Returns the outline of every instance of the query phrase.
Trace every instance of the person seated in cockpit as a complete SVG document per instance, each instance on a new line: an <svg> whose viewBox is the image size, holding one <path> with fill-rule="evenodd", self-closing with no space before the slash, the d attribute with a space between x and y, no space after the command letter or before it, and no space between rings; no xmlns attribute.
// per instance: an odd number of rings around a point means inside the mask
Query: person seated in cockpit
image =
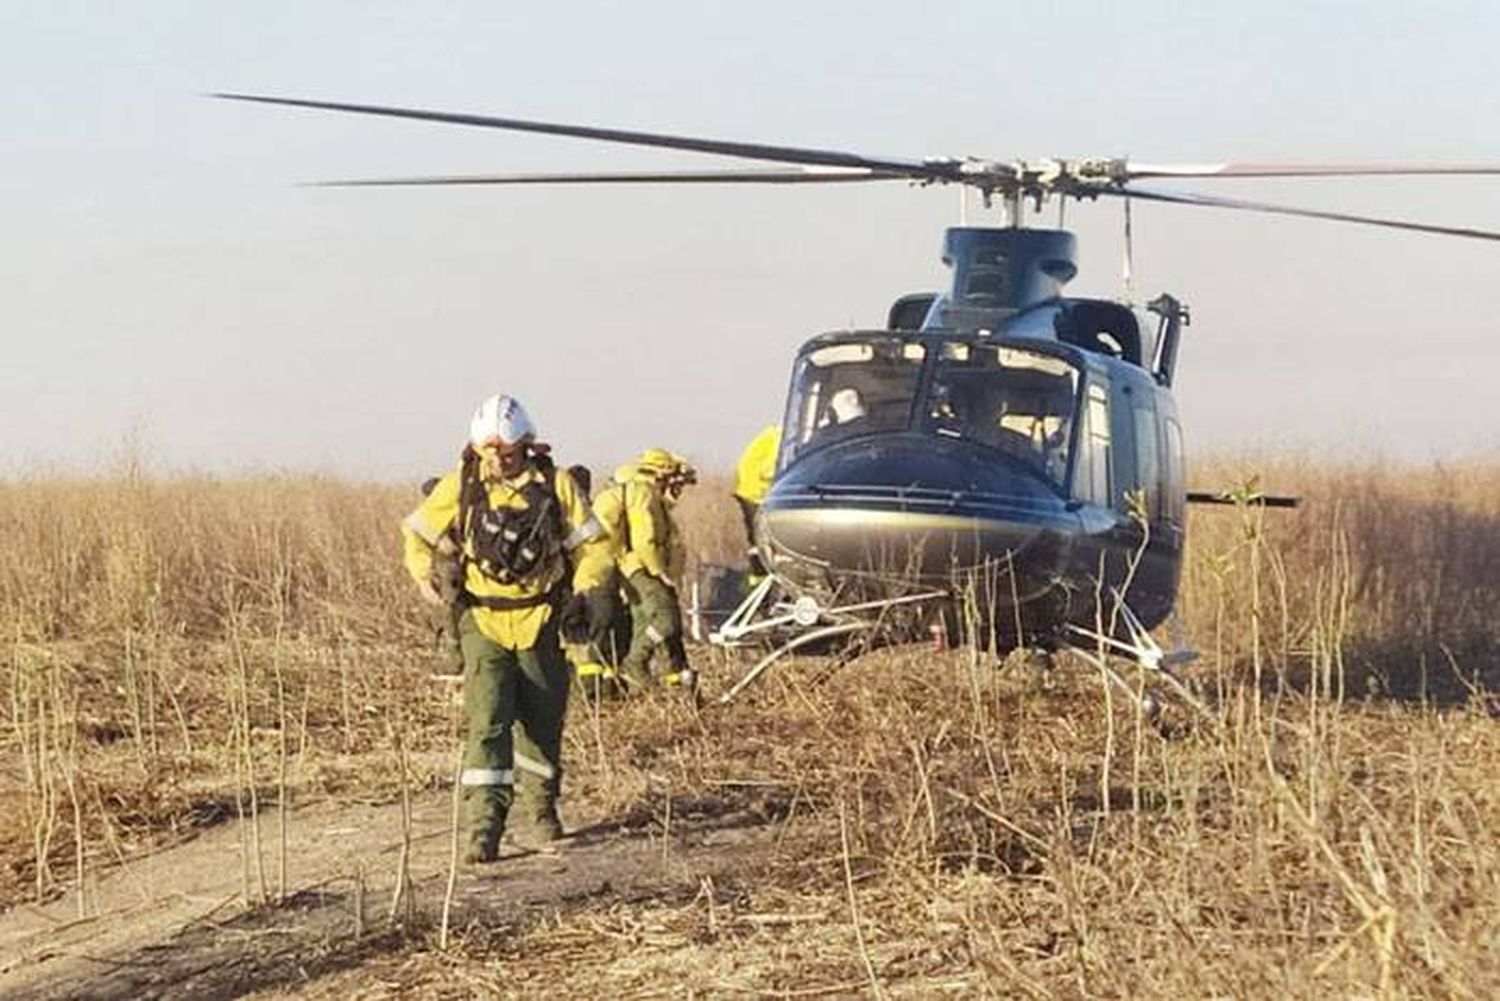
<svg viewBox="0 0 1500 1001"><path fill-rule="evenodd" d="M963 419L955 402L953 392L947 385L938 384L933 387L931 402L929 409L929 418L945 425L954 426L960 425Z"/></svg>
<svg viewBox="0 0 1500 1001"><path fill-rule="evenodd" d="M818 427L841 426L848 424L865 416L866 409L858 391L852 387L845 387L833 393L829 400L828 406Z"/></svg>

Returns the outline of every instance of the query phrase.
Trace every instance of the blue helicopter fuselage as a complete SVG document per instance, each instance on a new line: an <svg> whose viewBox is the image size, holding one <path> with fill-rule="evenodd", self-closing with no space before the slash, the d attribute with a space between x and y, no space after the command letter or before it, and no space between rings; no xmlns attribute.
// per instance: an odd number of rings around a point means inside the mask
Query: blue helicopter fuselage
<svg viewBox="0 0 1500 1001"><path fill-rule="evenodd" d="M798 353L787 403L777 477L757 519L756 538L762 559L792 586L820 594L868 597L936 588L976 589L993 623L1018 641L1054 633L1068 623L1093 624L1103 595L1121 593L1144 625L1154 625L1169 615L1177 592L1185 527L1182 440L1170 386L1180 314L1163 310L1161 323L1149 332L1134 309L1108 300L1064 298L1057 292L1072 273L1072 235L1058 230L950 230L944 254L955 275L947 295L906 297L892 310L892 329L827 333L805 343ZM902 329L902 318L921 315L921 329Z"/></svg>

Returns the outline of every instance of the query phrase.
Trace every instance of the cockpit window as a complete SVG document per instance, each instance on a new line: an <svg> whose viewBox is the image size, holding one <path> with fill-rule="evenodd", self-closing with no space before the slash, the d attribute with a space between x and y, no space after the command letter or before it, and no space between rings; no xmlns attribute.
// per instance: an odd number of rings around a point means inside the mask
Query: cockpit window
<svg viewBox="0 0 1500 1001"><path fill-rule="evenodd" d="M926 349L925 345L893 339L824 345L809 351L797 360L785 426L791 433L784 443L781 460L783 464L808 451L829 443L871 433L905 430L909 425Z"/></svg>
<svg viewBox="0 0 1500 1001"><path fill-rule="evenodd" d="M1079 385L1079 372L1071 363L1051 355L1009 346L948 343L942 345L924 404L924 430L935 435L966 440L997 449L1031 463L1060 488L1066 481L1070 433Z"/></svg>

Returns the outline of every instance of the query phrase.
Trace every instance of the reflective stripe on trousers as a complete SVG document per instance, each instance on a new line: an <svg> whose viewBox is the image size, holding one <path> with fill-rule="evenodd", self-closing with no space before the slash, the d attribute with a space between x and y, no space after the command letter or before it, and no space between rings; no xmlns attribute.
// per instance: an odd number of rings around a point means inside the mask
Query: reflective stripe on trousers
<svg viewBox="0 0 1500 1001"><path fill-rule="evenodd" d="M555 769L545 762L537 760L517 751L514 756L516 768L521 771L527 772L545 779L552 779L556 774Z"/></svg>

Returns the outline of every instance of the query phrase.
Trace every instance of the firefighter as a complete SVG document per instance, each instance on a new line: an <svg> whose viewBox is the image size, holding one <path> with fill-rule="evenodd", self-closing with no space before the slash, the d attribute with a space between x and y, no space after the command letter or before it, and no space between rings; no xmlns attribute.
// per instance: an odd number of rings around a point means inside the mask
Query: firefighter
<svg viewBox="0 0 1500 1001"><path fill-rule="evenodd" d="M685 548L671 512L685 487L696 482L696 472L686 458L655 447L615 473L615 482L595 500L595 514L613 544L621 592L630 611L631 631L630 645L619 665L620 679L636 690L653 687L656 683L649 666L658 648L666 650L669 668L662 681L691 687L692 677L683 642L682 617L677 588L685 568Z"/></svg>
<svg viewBox="0 0 1500 1001"><path fill-rule="evenodd" d="M765 571L755 546L754 531L755 517L773 482L782 433L780 425L769 425L760 431L750 442L741 454L736 466L734 496L742 515L748 544L747 555L751 573L751 582L764 575Z"/></svg>
<svg viewBox="0 0 1500 1001"><path fill-rule="evenodd" d="M553 840L564 834L556 809L562 779L561 746L570 672L558 639L562 620L584 618L588 592L606 586L611 568L610 547L569 471L556 469L525 408L511 396L497 395L483 401L473 416L457 469L443 476L403 525L405 565L426 598L434 604L445 603L440 581L434 579L435 559L446 535L455 540L462 569L457 623L464 666L465 741L461 785L467 842L466 861L494 861L513 803L536 839Z"/></svg>
<svg viewBox="0 0 1500 1001"><path fill-rule="evenodd" d="M586 598L582 617L574 615L564 631L564 649L574 667L575 677L583 694L595 702L616 690L616 621L618 614L617 588L612 571L609 586L593 589ZM567 467L582 495L587 501L592 493L592 474L588 467L581 465Z"/></svg>

